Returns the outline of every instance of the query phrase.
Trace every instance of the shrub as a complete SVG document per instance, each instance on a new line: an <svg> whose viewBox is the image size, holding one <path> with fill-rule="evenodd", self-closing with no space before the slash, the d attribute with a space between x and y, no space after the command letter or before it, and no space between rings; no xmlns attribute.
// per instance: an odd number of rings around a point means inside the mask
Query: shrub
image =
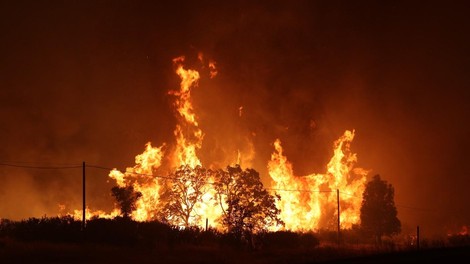
<svg viewBox="0 0 470 264"><path fill-rule="evenodd" d="M317 247L319 244L319 240L314 233L310 232L301 233L289 231L277 231L275 232L267 232L263 234L261 239L263 248L270 249L289 249L300 248L304 249L313 248Z"/></svg>

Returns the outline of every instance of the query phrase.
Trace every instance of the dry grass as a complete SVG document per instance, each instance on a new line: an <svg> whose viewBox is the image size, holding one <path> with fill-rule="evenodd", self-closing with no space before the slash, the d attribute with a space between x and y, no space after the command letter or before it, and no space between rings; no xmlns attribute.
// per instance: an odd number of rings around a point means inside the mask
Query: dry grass
<svg viewBox="0 0 470 264"><path fill-rule="evenodd" d="M367 246L345 246L339 247L332 245L324 245L310 249L292 249L262 250L254 251L213 246L214 247L190 246L181 245L173 248L145 248L122 247L97 244L63 244L44 242L20 242L8 239L2 239L0 245L0 263L39 263L78 263L103 264L138 263L142 264L149 263L189 263L193 264L206 263L217 263L224 264L246 263L263 264L271 263L275 264L290 263L326 263L330 262L339 263L371 263L395 260L395 262L440 259L438 258L452 260L458 258L470 256L470 247L462 248L423 250L419 251L413 250L405 250L393 251Z"/></svg>
<svg viewBox="0 0 470 264"><path fill-rule="evenodd" d="M444 241L423 241L422 248L418 251L409 244L395 240L386 241L379 247L361 242L352 232L343 234L344 242L340 245L336 245L336 233L323 232L318 234L302 234L287 232L267 233L254 237L253 244L241 243L232 236L218 233L212 230L205 231L196 229L178 230L157 222L139 223L117 219L113 220L100 220L90 221L85 233L80 231L80 223L63 219L33 219L16 223L4 221L0 230L0 264L9 263L90 263L108 263L112 264L129 263L189 263L193 264L206 263L235 264L242 263L267 264L336 263L373 263L394 260L398 262L448 260L470 257L470 239L468 235L451 237Z"/></svg>

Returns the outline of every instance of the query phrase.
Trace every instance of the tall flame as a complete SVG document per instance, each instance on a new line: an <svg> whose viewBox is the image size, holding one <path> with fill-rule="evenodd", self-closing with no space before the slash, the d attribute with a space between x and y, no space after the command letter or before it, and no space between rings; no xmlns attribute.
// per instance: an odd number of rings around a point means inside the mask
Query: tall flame
<svg viewBox="0 0 470 264"><path fill-rule="evenodd" d="M173 90L168 93L176 96L175 106L182 119L176 127L174 133L176 138L175 161L174 167L178 167L182 165L188 165L193 168L201 164L196 152L202 145L203 134L198 125L191 101L191 88L197 86L200 77L199 72L190 69L186 69L182 66L185 59L182 55L181 57L174 58L173 62L176 67L176 73L181 78L180 89L176 91ZM183 132L183 126L185 130Z"/></svg>
<svg viewBox="0 0 470 264"><path fill-rule="evenodd" d="M178 57L173 60L176 70L177 75L181 78L180 89L177 91L171 91L168 93L176 96L175 106L177 111L182 118L181 122L176 127L174 132L176 139L176 147L174 155L174 166L178 167L182 165L188 165L193 168L203 165L197 155L197 151L202 147L202 141L204 136L200 128L196 119L191 101L191 88L197 87L200 76L198 71L183 68L184 57ZM218 219L222 213L220 208L212 206L212 198L215 194L215 190L207 184L201 203L197 203L193 209L201 218L190 216L190 224L202 226L206 219ZM215 77L216 73L215 64L210 61L209 66L211 78ZM203 54L199 52L198 59L203 62ZM213 179L207 179L208 182Z"/></svg>
<svg viewBox="0 0 470 264"><path fill-rule="evenodd" d="M178 116L178 122L174 131L176 141L176 145L172 153L170 153L170 165L171 169L178 168L183 165L187 165L193 168L202 164L197 155L197 151L202 147L203 134L200 128L195 115L191 99L191 89L197 87L200 76L198 71L190 69L185 69L183 65L186 58L182 56L173 59L176 74L181 78L179 90L171 90L167 93L176 97L174 104ZM144 152L136 156L134 167L129 168L123 173L116 169L114 169L109 173L109 177L115 180L118 186L122 187L132 185L135 191L142 193L142 197L138 200L136 205L137 209L132 213L131 217L138 221L154 220L157 216L157 212L161 207L160 195L163 185L159 176L155 174L157 170L162 164L164 153L163 149L165 144L158 148L152 147L149 141ZM212 224L221 214L221 209L212 206L213 202L211 200L215 193L214 189L204 188L208 191L202 197L203 202L195 205L194 211L203 217L199 221L197 217L191 217L190 224L202 226L206 219L211 219ZM209 61L209 69L211 78L216 75L215 63ZM198 57L202 62L202 53ZM189 188L189 192L194 191ZM207 179L208 182L212 179Z"/></svg>
<svg viewBox="0 0 470 264"><path fill-rule="evenodd" d="M337 198L336 191L340 190L340 209L341 227L348 228L359 221L359 210L362 199L362 193L365 187L367 171L360 168L354 168L357 159L355 154L351 153L349 148L355 132L347 130L334 144L334 153L326 168L326 174L312 174L300 177L294 175L292 164L287 159L283 152L281 142L278 138L274 143L275 150L268 165L268 170L273 182L273 190L279 193L281 198L277 205L281 210L281 218L285 223L285 229L296 231L317 230L321 228L330 228L334 226L337 218Z"/></svg>
<svg viewBox="0 0 470 264"><path fill-rule="evenodd" d="M359 221L359 210L365 185L367 170L355 167L357 160L356 154L350 152L350 144L354 137L354 131L347 130L339 139L335 141L333 155L326 167L326 173L312 174L300 177L294 175L293 166L285 156L279 138L274 143L274 151L268 164L268 171L272 180L271 189L282 197L276 204L281 211L281 218L285 223L285 229L295 231L316 230L320 228L336 226L337 212L337 189L340 194L340 201L341 227L348 228ZM136 205L136 209L131 216L136 221L146 221L156 219L157 213L161 208L160 194L163 189L169 187L162 182L163 177L159 176L163 161L169 162L169 168L173 170L185 165L194 168L203 165L197 155L202 146L204 135L198 123L191 99L191 91L198 86L200 75L198 71L191 69L186 69L183 64L186 58L182 56L174 59L175 73L181 78L179 89L167 92L175 97L174 105L177 115L177 124L174 131L176 146L172 149L167 150L165 142L159 147L153 147L150 142L146 143L144 152L135 157L135 166L126 168L124 172L114 169L110 171L109 176L120 187L133 186L134 190L142 194ZM222 209L214 204L215 190L210 183L215 180L207 176L202 202L196 203L194 210L199 217L191 217L189 221L191 225L204 226L206 219L216 228L222 228L216 220L222 215ZM238 138L237 164L251 164L255 154L253 143L249 140L243 140ZM95 216L110 218L119 214L118 208L108 214L101 211L92 212L87 210L88 217ZM214 61L208 61L209 77L214 78L217 74ZM243 114L243 107L239 106L237 117L241 118ZM202 63L204 59L202 53L197 56ZM81 212L77 209L74 214L80 218ZM164 159L165 155L169 155L169 159ZM192 186L186 182L184 186Z"/></svg>
<svg viewBox="0 0 470 264"><path fill-rule="evenodd" d="M131 216L136 220L142 221L154 219L156 216L156 211L159 205L159 198L160 186L159 179L153 176L155 171L161 166L164 153L163 149L165 145L158 147L153 147L149 141L146 145L145 151L141 154L137 155L135 158L136 165L133 167L128 167L124 173L123 173L116 169L114 169L109 173L109 177L115 180L119 187L124 187L128 185L132 185L135 191L142 193L142 197L136 202L136 209Z"/></svg>

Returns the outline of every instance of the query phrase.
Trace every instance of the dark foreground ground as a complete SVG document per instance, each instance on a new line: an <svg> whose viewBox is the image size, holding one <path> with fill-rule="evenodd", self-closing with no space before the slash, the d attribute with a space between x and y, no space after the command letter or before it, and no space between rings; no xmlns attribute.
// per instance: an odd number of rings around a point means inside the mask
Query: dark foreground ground
<svg viewBox="0 0 470 264"><path fill-rule="evenodd" d="M304 263L417 263L470 263L470 247L454 247L414 250L404 250L382 253L375 253L371 250L328 247L322 247L306 250L279 250L273 251L267 250L251 251L240 249L236 250L213 247L207 248L181 247L175 248L143 249L102 246L104 245L55 244L40 242L22 243L9 241L9 242L0 244L0 264L17 263L35 263L39 264L46 263L88 263L113 264L130 263L134 264L159 263L189 263L193 264L206 263L225 263L229 264L242 263L271 263L276 264L287 263L291 264Z"/></svg>
<svg viewBox="0 0 470 264"><path fill-rule="evenodd" d="M351 257L321 262L324 263L342 263L346 264L361 263L428 263L470 263L470 247L456 247L454 248L450 248L428 249L416 251L399 252L391 253L374 254L367 256L361 256Z"/></svg>

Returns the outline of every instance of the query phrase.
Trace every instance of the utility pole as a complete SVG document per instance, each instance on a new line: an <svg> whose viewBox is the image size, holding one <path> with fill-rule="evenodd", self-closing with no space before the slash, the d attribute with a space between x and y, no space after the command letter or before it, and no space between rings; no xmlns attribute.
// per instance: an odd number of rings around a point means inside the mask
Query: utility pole
<svg viewBox="0 0 470 264"><path fill-rule="evenodd" d="M85 183L85 169L86 167L85 162L83 162L82 167L82 194L83 204L82 221L82 228L83 232L85 230L86 218L86 201L85 197L86 192Z"/></svg>
<svg viewBox="0 0 470 264"><path fill-rule="evenodd" d="M337 189L337 218L338 216L337 223L338 241L338 246L340 243L340 211L339 194L339 189Z"/></svg>

